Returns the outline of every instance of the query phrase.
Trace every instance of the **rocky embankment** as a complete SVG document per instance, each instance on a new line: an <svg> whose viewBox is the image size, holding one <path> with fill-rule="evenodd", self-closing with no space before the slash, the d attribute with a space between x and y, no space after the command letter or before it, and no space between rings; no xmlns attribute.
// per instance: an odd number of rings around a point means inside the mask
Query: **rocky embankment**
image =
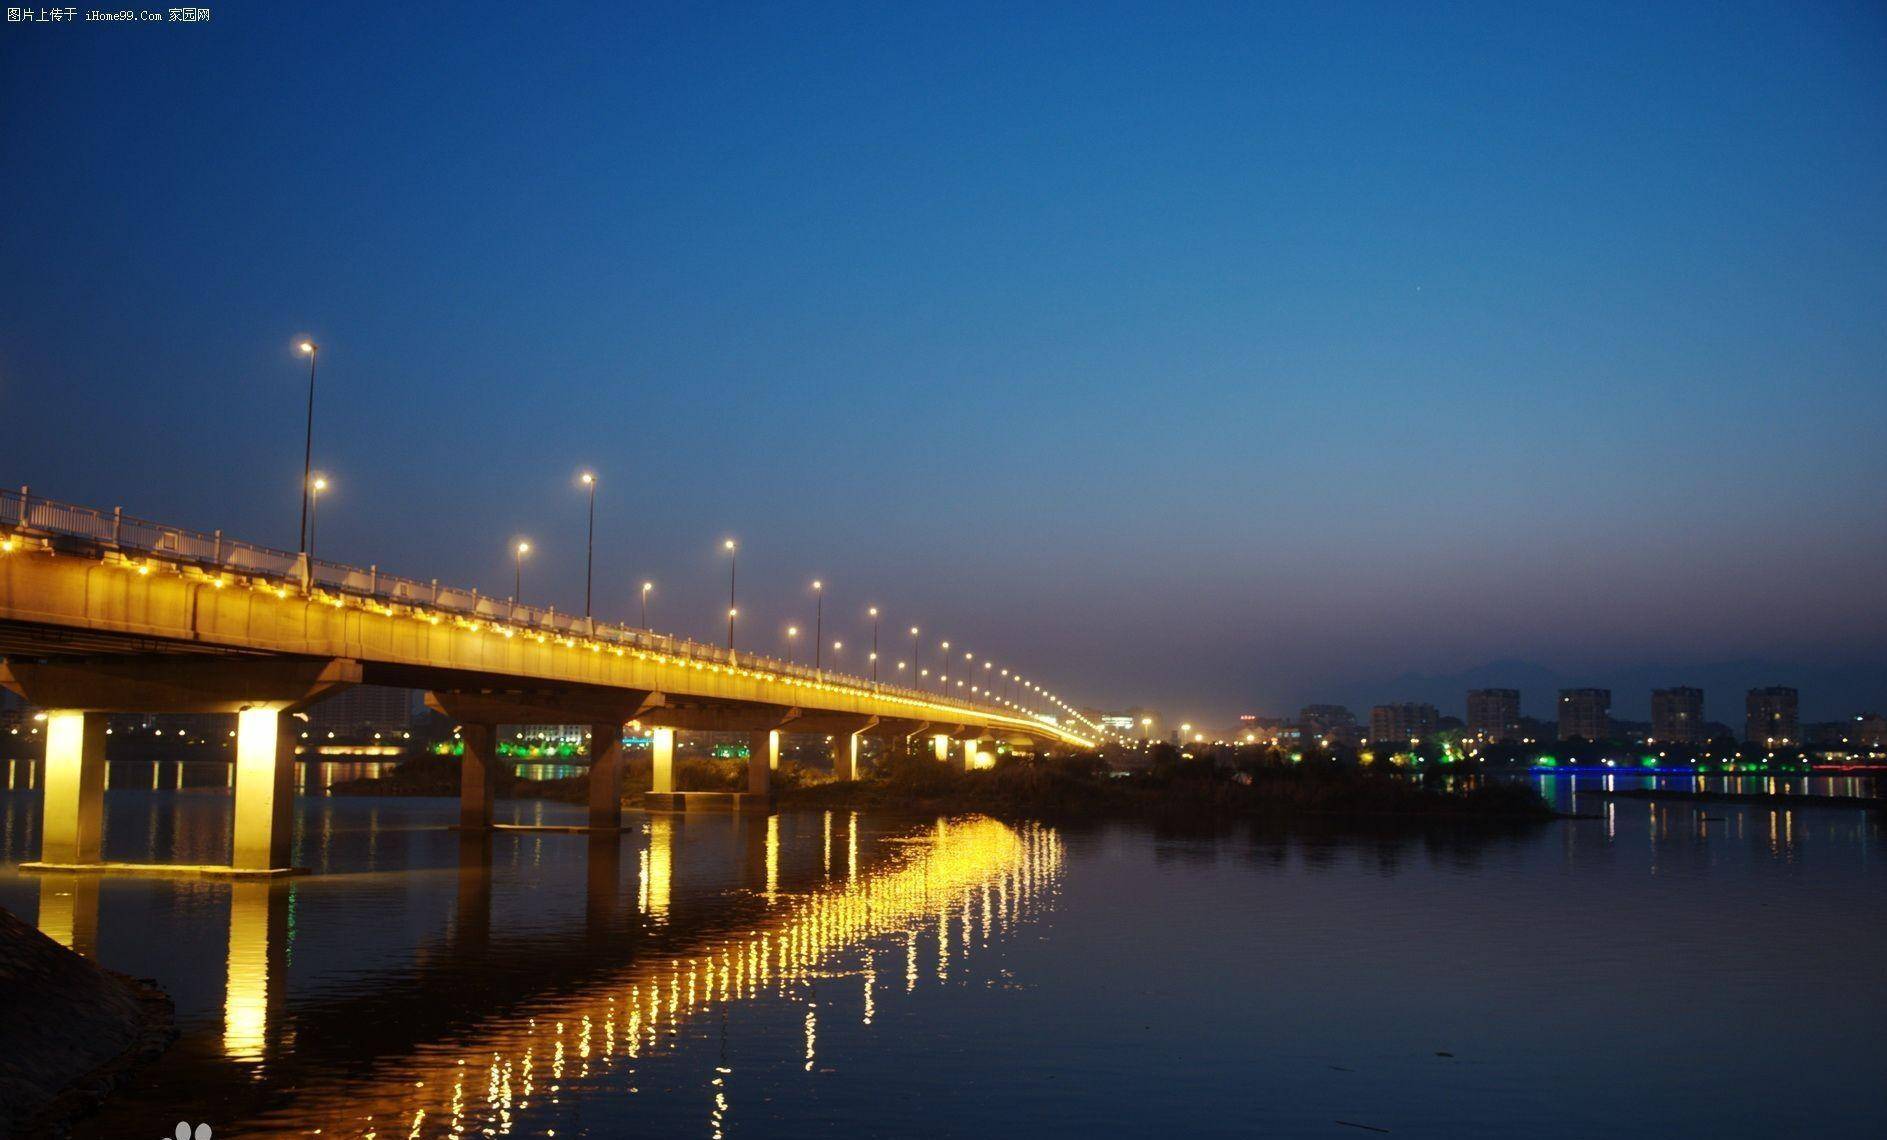
<svg viewBox="0 0 1887 1140"><path fill-rule="evenodd" d="M175 1035L172 1002L152 983L118 975L65 948L6 910L0 908L0 1137L64 1136L71 1122L99 1103L134 1067L160 1054Z"/></svg>

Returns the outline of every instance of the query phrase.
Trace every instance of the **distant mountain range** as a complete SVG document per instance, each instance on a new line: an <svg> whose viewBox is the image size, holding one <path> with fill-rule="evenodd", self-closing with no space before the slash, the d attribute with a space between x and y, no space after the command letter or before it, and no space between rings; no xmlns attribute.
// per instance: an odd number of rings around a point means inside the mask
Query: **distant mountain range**
<svg viewBox="0 0 1887 1140"><path fill-rule="evenodd" d="M1468 689L1494 687L1520 689L1523 715L1551 720L1556 716L1556 693L1561 688L1598 687L1612 690L1614 717L1649 720L1651 689L1687 685L1704 690L1706 717L1734 726L1742 725L1745 693L1752 687L1783 685L1799 689L1803 722L1833 721L1868 711L1887 711L1887 663L1841 666L1807 666L1755 660L1678 666L1642 665L1569 674L1532 662L1504 659L1449 674L1406 673L1395 677L1340 687L1317 699L1343 702L1364 718L1371 705L1397 701L1432 702L1444 715L1463 716Z"/></svg>

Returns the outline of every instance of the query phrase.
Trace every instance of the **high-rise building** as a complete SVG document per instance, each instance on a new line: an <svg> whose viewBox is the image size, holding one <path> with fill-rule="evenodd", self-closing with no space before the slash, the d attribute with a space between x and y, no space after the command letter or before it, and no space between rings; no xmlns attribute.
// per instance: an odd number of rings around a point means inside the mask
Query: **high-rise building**
<svg viewBox="0 0 1887 1140"><path fill-rule="evenodd" d="M1563 741L1577 738L1594 742L1608 739L1611 731L1609 717L1611 697L1609 689L1593 688L1561 689L1559 693L1558 738Z"/></svg>
<svg viewBox="0 0 1887 1140"><path fill-rule="evenodd" d="M1653 690L1651 702L1652 726L1650 743L1688 745L1700 744L1704 738L1703 691L1689 686Z"/></svg>
<svg viewBox="0 0 1887 1140"><path fill-rule="evenodd" d="M1787 687L1774 686L1749 690L1746 699L1746 742L1771 746L1788 746L1800 743L1797 690Z"/></svg>
<svg viewBox="0 0 1887 1140"><path fill-rule="evenodd" d="M1387 744L1426 740L1434 737L1439 716L1435 705L1405 702L1375 706L1372 710L1370 740Z"/></svg>
<svg viewBox="0 0 1887 1140"><path fill-rule="evenodd" d="M1514 689L1475 689L1468 692L1466 728L1470 736L1489 743L1509 743L1519 741L1522 737L1520 722L1520 692Z"/></svg>

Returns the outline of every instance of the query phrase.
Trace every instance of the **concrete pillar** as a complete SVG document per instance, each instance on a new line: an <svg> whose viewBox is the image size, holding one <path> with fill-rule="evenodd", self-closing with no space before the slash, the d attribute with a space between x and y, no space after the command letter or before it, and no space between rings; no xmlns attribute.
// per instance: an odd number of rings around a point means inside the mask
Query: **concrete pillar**
<svg viewBox="0 0 1887 1140"><path fill-rule="evenodd" d="M755 795L770 795L770 773L779 766L779 731L760 730L749 733L749 770L748 793Z"/></svg>
<svg viewBox="0 0 1887 1140"><path fill-rule="evenodd" d="M675 792L674 765L675 729L659 727L651 729L652 793L669 794Z"/></svg>
<svg viewBox="0 0 1887 1140"><path fill-rule="evenodd" d="M938 735L933 738L933 747L935 758L939 763L947 763L949 759L949 751L951 738L947 735Z"/></svg>
<svg viewBox="0 0 1887 1140"><path fill-rule="evenodd" d="M966 771L976 770L983 765L982 757L986 754L990 755L990 763L993 764L994 741L988 738L975 738L964 741L964 767Z"/></svg>
<svg viewBox="0 0 1887 1140"><path fill-rule="evenodd" d="M461 804L460 827L472 829L488 829L492 826L496 776L496 726L491 724L463 723L460 728L460 736L463 746L461 783Z"/></svg>
<svg viewBox="0 0 1887 1140"><path fill-rule="evenodd" d="M590 749L591 763L589 778L590 828L614 830L621 827L621 799L623 780L622 725L596 724L590 727Z"/></svg>
<svg viewBox="0 0 1887 1140"><path fill-rule="evenodd" d="M975 769L979 742L975 737L961 741L962 753L962 767L964 771L970 771Z"/></svg>
<svg viewBox="0 0 1887 1140"><path fill-rule="evenodd" d="M88 864L101 862L107 716L103 714L50 709L46 715L46 765L43 788L41 861L56 864Z"/></svg>
<svg viewBox="0 0 1887 1140"><path fill-rule="evenodd" d="M845 781L852 781L858 778L860 747L860 734L841 732L834 735L832 741L832 766L835 779Z"/></svg>
<svg viewBox="0 0 1887 1140"><path fill-rule="evenodd" d="M231 867L238 870L276 870L289 868L293 818L294 768L298 721L291 715L272 708L248 709L238 713L236 757L234 776L234 819Z"/></svg>

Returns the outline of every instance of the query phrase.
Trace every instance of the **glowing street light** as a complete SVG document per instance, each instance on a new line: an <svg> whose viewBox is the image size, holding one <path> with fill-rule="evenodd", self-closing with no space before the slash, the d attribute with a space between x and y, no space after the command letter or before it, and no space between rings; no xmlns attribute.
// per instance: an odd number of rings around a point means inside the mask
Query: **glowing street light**
<svg viewBox="0 0 1887 1140"><path fill-rule="evenodd" d="M947 640L941 642L938 671L940 683L940 693L947 680L947 676L944 672L948 665L950 644Z"/></svg>
<svg viewBox="0 0 1887 1140"><path fill-rule="evenodd" d="M737 559L737 544L733 538L724 539L723 548L730 556L730 597L728 613L728 634L727 647L731 652L734 647L734 621L737 614L735 589L736 585Z"/></svg>
<svg viewBox="0 0 1887 1140"><path fill-rule="evenodd" d="M306 549L311 577L316 533L316 523L319 494L328 489L328 482L324 476L314 475L311 480L306 492L308 502L307 541Z"/></svg>
<svg viewBox="0 0 1887 1140"><path fill-rule="evenodd" d="M878 606L872 605L867 610L872 622L872 646L870 657L872 668L872 679L875 685L878 680L878 648L879 614Z"/></svg>
<svg viewBox="0 0 1887 1140"><path fill-rule="evenodd" d="M304 478L302 486L302 508L299 550L305 562L308 554L311 489L312 426L318 346L310 340L302 340L298 346L299 350L309 358L310 367L306 422L304 461Z"/></svg>
<svg viewBox="0 0 1887 1140"><path fill-rule="evenodd" d="M822 655L823 585L822 580L814 580L810 585L816 597L815 644L815 670L822 668Z"/></svg>
<svg viewBox="0 0 1887 1140"><path fill-rule="evenodd" d="M578 481L588 489L588 530L586 544L586 581L585 610L586 622L592 621L592 602L594 535L596 492L598 481L594 473L586 470L580 474Z"/></svg>
<svg viewBox="0 0 1887 1140"><path fill-rule="evenodd" d="M796 625L789 625L786 630L789 663L796 663L795 647L799 629Z"/></svg>
<svg viewBox="0 0 1887 1140"><path fill-rule="evenodd" d="M528 541L520 540L515 544L514 583L514 591L513 600L514 604L521 604L521 568L524 557L531 552L531 545Z"/></svg>
<svg viewBox="0 0 1887 1140"><path fill-rule="evenodd" d="M641 627L645 630L649 628L648 619L648 598L654 587L652 581L643 581L640 592L641 614Z"/></svg>

